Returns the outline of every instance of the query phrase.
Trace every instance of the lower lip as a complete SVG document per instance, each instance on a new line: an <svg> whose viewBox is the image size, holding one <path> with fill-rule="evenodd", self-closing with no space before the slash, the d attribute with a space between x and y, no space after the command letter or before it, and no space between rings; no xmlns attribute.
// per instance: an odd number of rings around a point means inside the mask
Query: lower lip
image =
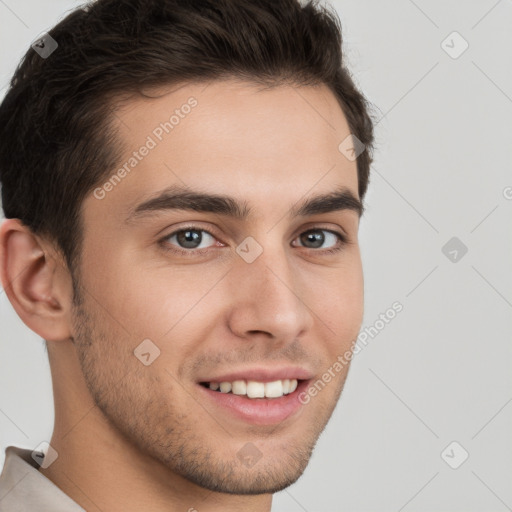
<svg viewBox="0 0 512 512"><path fill-rule="evenodd" d="M257 425L271 425L282 422L299 411L303 406L298 397L308 386L309 380L300 381L295 391L287 395L277 398L255 398L251 399L244 395L237 395L230 393L223 393L215 391L198 384L202 391L215 405L227 410L234 416L244 421Z"/></svg>

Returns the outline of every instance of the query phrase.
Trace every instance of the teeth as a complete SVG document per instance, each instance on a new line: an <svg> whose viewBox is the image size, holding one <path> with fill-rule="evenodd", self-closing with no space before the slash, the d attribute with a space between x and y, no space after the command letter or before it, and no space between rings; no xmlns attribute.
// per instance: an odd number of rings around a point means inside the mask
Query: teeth
<svg viewBox="0 0 512 512"><path fill-rule="evenodd" d="M271 398L273 398L283 396L283 386L282 381L278 380L280 381L268 382L270 383L265 383L265 396Z"/></svg>
<svg viewBox="0 0 512 512"><path fill-rule="evenodd" d="M252 381L248 381L247 384L247 393L246 393L249 398L264 398L265 396L265 384L260 382Z"/></svg>
<svg viewBox="0 0 512 512"><path fill-rule="evenodd" d="M224 382L220 383L220 392L225 393L226 393L230 392L232 387L230 382Z"/></svg>
<svg viewBox="0 0 512 512"><path fill-rule="evenodd" d="M234 381L232 384L232 392L233 394L242 395L246 395L247 393L247 385L245 381L243 380L237 380L239 381Z"/></svg>
<svg viewBox="0 0 512 512"><path fill-rule="evenodd" d="M243 395L249 398L278 398L293 392L296 390L298 383L297 379L285 379L266 383L255 381L251 381L239 380L231 382L210 382L208 387L212 390L224 393L232 393L238 395Z"/></svg>

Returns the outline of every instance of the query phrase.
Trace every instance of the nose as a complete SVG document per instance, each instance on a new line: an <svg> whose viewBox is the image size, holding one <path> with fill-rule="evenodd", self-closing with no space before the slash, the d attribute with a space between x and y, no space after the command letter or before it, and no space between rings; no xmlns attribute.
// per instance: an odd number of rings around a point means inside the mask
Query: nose
<svg viewBox="0 0 512 512"><path fill-rule="evenodd" d="M313 322L312 312L305 303L305 298L307 294L306 284L297 271L293 269L286 257L285 249L272 251L266 250L253 262L238 261L236 266L230 274L230 310L228 316L229 327L233 333L240 337L249 339L262 333L274 341L278 341L284 344L290 343L312 328Z"/></svg>

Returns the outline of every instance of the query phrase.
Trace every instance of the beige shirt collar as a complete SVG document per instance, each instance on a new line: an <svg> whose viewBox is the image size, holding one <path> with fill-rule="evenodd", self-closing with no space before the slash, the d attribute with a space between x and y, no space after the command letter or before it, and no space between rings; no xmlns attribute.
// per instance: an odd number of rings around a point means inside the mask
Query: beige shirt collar
<svg viewBox="0 0 512 512"><path fill-rule="evenodd" d="M40 512L87 512L81 507L59 488L53 482L38 471L39 464L32 457L32 450L10 445L6 448L4 466L0 478L0 512L32 512L36 510Z"/></svg>

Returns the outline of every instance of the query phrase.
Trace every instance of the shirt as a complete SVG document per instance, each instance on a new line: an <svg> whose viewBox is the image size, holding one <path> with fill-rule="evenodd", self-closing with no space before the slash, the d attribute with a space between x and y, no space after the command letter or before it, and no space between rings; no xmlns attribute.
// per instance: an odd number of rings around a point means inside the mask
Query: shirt
<svg viewBox="0 0 512 512"><path fill-rule="evenodd" d="M39 465L32 457L33 450L10 445L5 449L5 460L2 472L0 476L0 512L87 512L67 495L48 478L38 471Z"/></svg>

